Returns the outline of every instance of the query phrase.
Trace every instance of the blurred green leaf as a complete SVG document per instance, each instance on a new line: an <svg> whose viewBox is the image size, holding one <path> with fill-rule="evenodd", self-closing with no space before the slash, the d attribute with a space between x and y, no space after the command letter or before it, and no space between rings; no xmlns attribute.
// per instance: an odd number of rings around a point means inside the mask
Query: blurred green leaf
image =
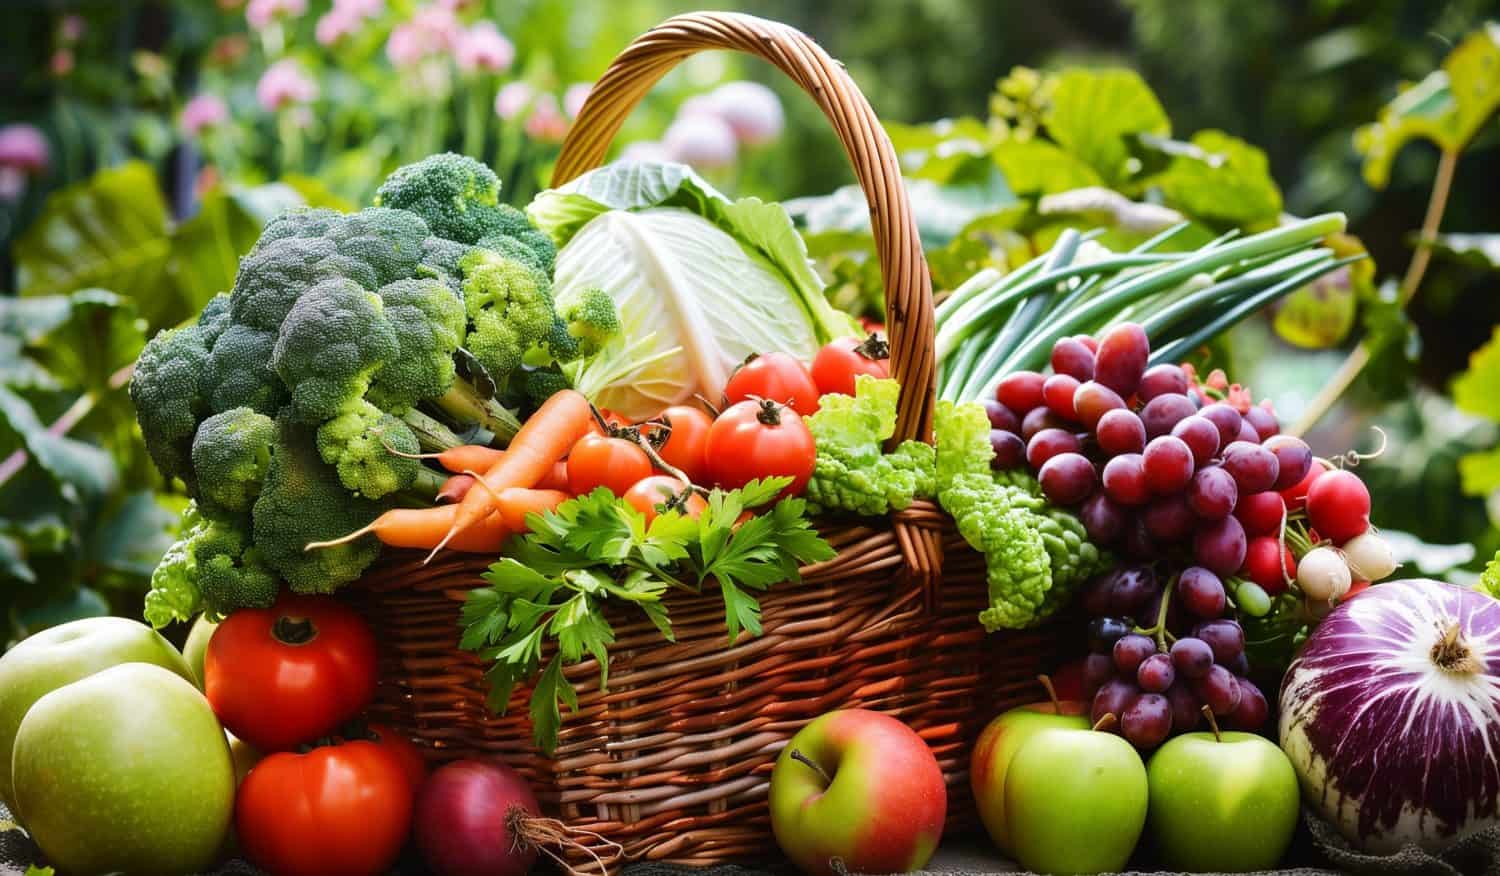
<svg viewBox="0 0 1500 876"><path fill-rule="evenodd" d="M139 491L121 497L97 519L83 549L85 576L93 586L103 589L144 589L158 561L173 541L180 513L163 505L152 491Z"/></svg>
<svg viewBox="0 0 1500 876"><path fill-rule="evenodd" d="M1459 460L1459 471L1463 492L1470 495L1484 496L1496 491L1500 491L1500 448L1467 454Z"/></svg>
<svg viewBox="0 0 1500 876"><path fill-rule="evenodd" d="M16 539L8 535L0 534L0 580L7 579L27 584L36 583L35 572L27 565L22 544Z"/></svg>
<svg viewBox="0 0 1500 876"><path fill-rule="evenodd" d="M1171 133L1170 121L1156 96L1140 75L1132 70L1121 68L1094 69L1070 68L1059 75L1044 122L1048 133L1061 147L1094 169L1110 184L1120 184L1128 174L1126 165L1130 155L1126 137L1146 133L1165 136Z"/></svg>
<svg viewBox="0 0 1500 876"><path fill-rule="evenodd" d="M1415 245L1431 247L1436 254L1485 270L1500 271L1500 233L1453 233L1440 234L1433 240L1425 241L1414 235L1412 239Z"/></svg>
<svg viewBox="0 0 1500 876"><path fill-rule="evenodd" d="M57 296L64 318L49 326L45 332L28 343L28 355L67 386L85 391L110 392L109 379L122 368L134 362L145 342L146 323L138 317L133 302L102 289L86 289L64 296ZM23 301L52 301L48 299L23 299Z"/></svg>
<svg viewBox="0 0 1500 876"><path fill-rule="evenodd" d="M1408 532L1383 527L1380 531L1381 536L1390 546L1396 562L1402 566L1410 566L1422 575L1440 576L1471 561L1477 552L1472 544L1437 544L1429 543Z"/></svg>
<svg viewBox="0 0 1500 876"><path fill-rule="evenodd" d="M1020 194L1031 195L1058 192L1103 184L1103 179L1091 167L1054 144L1033 138L1026 141L1007 141L996 146L992 154L993 159L1000 168L1011 189Z"/></svg>
<svg viewBox="0 0 1500 876"><path fill-rule="evenodd" d="M949 242L968 224L978 218L1014 204L1016 200L1000 171L988 161L982 161L983 177L976 181L944 185L929 179L908 179L906 186L912 211L924 247L939 247ZM804 232L813 234L831 231L868 233L870 209L862 190L856 185L842 187L827 195L792 199L782 204Z"/></svg>
<svg viewBox="0 0 1500 876"><path fill-rule="evenodd" d="M1440 69L1403 90L1380 110L1376 121L1355 131L1355 146L1364 156L1363 174L1372 188L1383 189L1389 180L1391 163L1407 142L1418 138L1427 139L1443 150L1463 151L1500 105L1500 22L1487 22L1464 38L1445 58Z"/></svg>
<svg viewBox="0 0 1500 876"><path fill-rule="evenodd" d="M102 616L110 613L109 603L99 592L87 587L75 587L48 594L48 598L37 602L26 600L12 606L10 619L13 633L17 638L23 638L47 628L85 618Z"/></svg>
<svg viewBox="0 0 1500 876"><path fill-rule="evenodd" d="M0 386L0 432L9 432L22 444L31 456L31 464L36 465L49 474L60 487L65 498L75 501L93 500L110 493L118 482L117 470L109 454L95 446L54 434L43 425L28 402L8 389Z"/></svg>
<svg viewBox="0 0 1500 876"><path fill-rule="evenodd" d="M1454 380L1452 386L1453 401L1458 408L1500 422L1500 327L1496 327L1490 340L1471 355L1468 369Z"/></svg>
<svg viewBox="0 0 1500 876"><path fill-rule="evenodd" d="M1281 192L1270 174L1267 158L1262 150L1224 132L1210 129L1196 132L1190 140L1197 152L1174 155L1165 171L1146 181L1160 189L1167 204L1204 220L1238 226L1247 226L1274 221L1282 211Z"/></svg>
<svg viewBox="0 0 1500 876"><path fill-rule="evenodd" d="M979 217L968 224L947 244L927 253L935 290L953 289L983 268L990 267L1007 269L1032 255L1027 239L1018 229L1030 212L1025 204L1015 204L998 212Z"/></svg>
<svg viewBox="0 0 1500 876"><path fill-rule="evenodd" d="M1409 382L1421 352L1421 338L1406 311L1400 304L1398 289L1394 280L1386 280L1363 305L1361 316L1365 342L1372 356L1361 377L1382 398L1393 400L1409 394Z"/></svg>
<svg viewBox="0 0 1500 876"><path fill-rule="evenodd" d="M1359 302L1376 300L1377 291L1374 285L1375 265L1367 258L1340 268L1295 291L1272 307L1273 328L1280 337L1293 345L1308 349L1325 349L1341 343L1353 328ZM1362 241L1352 235L1338 234L1330 237L1326 243L1340 257L1365 253Z"/></svg>

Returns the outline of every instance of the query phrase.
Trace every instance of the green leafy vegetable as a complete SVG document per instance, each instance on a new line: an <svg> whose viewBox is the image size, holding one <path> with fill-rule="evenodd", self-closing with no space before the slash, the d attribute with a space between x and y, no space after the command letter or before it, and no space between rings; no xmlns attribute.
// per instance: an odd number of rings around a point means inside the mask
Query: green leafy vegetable
<svg viewBox="0 0 1500 876"><path fill-rule="evenodd" d="M605 610L610 605L631 606L643 613L668 641L674 641L665 595L674 590L698 595L706 585L720 589L730 645L745 631L760 635L760 605L754 594L782 582L800 583L799 565L830 559L835 552L810 526L802 499L786 498L735 526L743 511L767 504L791 481L784 477L752 482L739 490L710 492L705 509L696 521L673 510L662 513L648 524L641 513L603 488L560 504L555 510L528 516L531 533L512 539L484 577L489 586L470 591L462 611L460 645L489 663L490 708L504 713L510 706L516 685L531 680L530 710L536 744L550 754L557 744L562 705L577 709L576 693L563 668L591 659L599 673L601 689L608 687L609 649L615 633Z"/></svg>
<svg viewBox="0 0 1500 876"><path fill-rule="evenodd" d="M904 441L891 453L885 454L882 444L894 434L899 385L895 380L861 375L857 377L855 397L831 393L822 397L819 411L806 418L817 448L815 467L806 491L812 513L844 512L867 516L878 516L908 507L917 496L929 497L934 494L934 452L931 445L916 441Z"/></svg>

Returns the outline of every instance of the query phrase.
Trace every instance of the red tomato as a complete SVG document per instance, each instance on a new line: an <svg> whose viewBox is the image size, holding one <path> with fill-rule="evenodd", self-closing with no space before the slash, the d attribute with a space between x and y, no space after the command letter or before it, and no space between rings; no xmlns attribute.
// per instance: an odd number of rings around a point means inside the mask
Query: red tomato
<svg viewBox="0 0 1500 876"><path fill-rule="evenodd" d="M376 686L376 644L372 632L358 613L331 597L285 594L269 609L242 609L229 616L212 635L205 656L205 695L222 724L237 737L265 752L285 750L326 735L364 709L373 699Z"/></svg>
<svg viewBox="0 0 1500 876"><path fill-rule="evenodd" d="M238 789L236 800L236 828L241 847L253 863L280 876L375 876L392 866L406 839L411 819L414 794L410 779L395 755L386 747L364 739L313 748L305 754L285 752L270 755L254 766Z"/></svg>
<svg viewBox="0 0 1500 876"><path fill-rule="evenodd" d="M608 409L598 409L599 417L607 426L619 428L631 425L629 419ZM596 420L590 424L590 431L595 434L604 435L606 430Z"/></svg>
<svg viewBox="0 0 1500 876"><path fill-rule="evenodd" d="M678 405L667 408L659 417L671 428L667 440L656 450L663 460L684 473L695 484L707 483L708 473L706 453L707 435L713 421L712 417L700 408L687 405ZM641 424L642 433L648 435L658 427L653 424Z"/></svg>
<svg viewBox="0 0 1500 876"><path fill-rule="evenodd" d="M653 475L639 481L626 492L623 498L644 515L648 524L663 510L674 509L693 519L699 517L707 503L703 497L696 492L684 487L681 481L674 477L665 475Z"/></svg>
<svg viewBox="0 0 1500 876"><path fill-rule="evenodd" d="M818 410L820 392L811 372L801 361L787 353L774 352L753 355L737 368L725 386L724 393L728 403L733 404L753 397L772 400L789 406L800 415L810 415Z"/></svg>
<svg viewBox="0 0 1500 876"><path fill-rule="evenodd" d="M617 496L623 495L636 482L652 474L652 464L644 449L628 439L589 433L580 438L571 448L566 462L569 490L573 495L583 495L600 486L606 487Z"/></svg>
<svg viewBox="0 0 1500 876"><path fill-rule="evenodd" d="M387 725L372 722L366 729L367 735L354 738L364 738L386 750L396 761L410 781L414 795L426 778L427 770L426 760L417 746L411 739Z"/></svg>
<svg viewBox="0 0 1500 876"><path fill-rule="evenodd" d="M794 480L781 496L800 495L812 475L815 459L814 439L801 417L784 405L766 399L761 401L744 401L736 403L723 412L709 431L707 445L709 469L715 483L726 488L738 488L752 480L778 476L791 476Z"/></svg>
<svg viewBox="0 0 1500 876"><path fill-rule="evenodd" d="M857 375L867 374L877 378L889 378L889 346L883 336L872 334L863 341L855 338L838 338L823 347L814 358L811 373L821 394L838 393L851 396L855 394Z"/></svg>

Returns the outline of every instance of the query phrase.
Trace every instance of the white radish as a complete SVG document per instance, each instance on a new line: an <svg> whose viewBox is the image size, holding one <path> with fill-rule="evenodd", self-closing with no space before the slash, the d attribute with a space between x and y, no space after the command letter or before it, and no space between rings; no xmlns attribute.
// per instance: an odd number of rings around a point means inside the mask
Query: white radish
<svg viewBox="0 0 1500 876"><path fill-rule="evenodd" d="M1347 541L1342 548L1345 560L1353 576L1359 580L1374 582L1385 578L1394 572L1397 566L1390 544L1373 532L1368 531Z"/></svg>
<svg viewBox="0 0 1500 876"><path fill-rule="evenodd" d="M1297 569L1297 584L1309 600L1324 602L1335 600L1347 593L1352 584L1351 570L1337 550L1327 546L1313 548L1299 562Z"/></svg>

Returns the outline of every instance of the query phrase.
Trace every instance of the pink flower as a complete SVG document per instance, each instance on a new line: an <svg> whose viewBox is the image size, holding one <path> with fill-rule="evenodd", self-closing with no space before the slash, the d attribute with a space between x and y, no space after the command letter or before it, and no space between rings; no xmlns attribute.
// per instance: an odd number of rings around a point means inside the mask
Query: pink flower
<svg viewBox="0 0 1500 876"><path fill-rule="evenodd" d="M703 168L723 167L734 162L737 155L737 141L733 130L728 123L717 116L706 114L694 114L677 118L667 130L663 139L664 146L674 160Z"/></svg>
<svg viewBox="0 0 1500 876"><path fill-rule="evenodd" d="M52 74L59 77L66 76L73 70L75 63L75 56L70 48L59 48L52 55L49 62L49 68Z"/></svg>
<svg viewBox="0 0 1500 876"><path fill-rule="evenodd" d="M459 69L468 72L479 71L502 72L510 67L515 58L515 47L490 21L480 21L461 34L455 52L455 59Z"/></svg>
<svg viewBox="0 0 1500 876"><path fill-rule="evenodd" d="M81 15L75 14L68 14L63 17L60 27L60 34L63 40L70 43L76 42L83 36L87 29L87 23Z"/></svg>
<svg viewBox="0 0 1500 876"><path fill-rule="evenodd" d="M562 102L564 111L570 119L576 118L581 110L589 95L592 87L591 83L578 82L571 85L565 91Z"/></svg>
<svg viewBox="0 0 1500 876"><path fill-rule="evenodd" d="M784 128L784 113L779 99L773 91L759 82L737 81L721 85L708 95L709 102L718 115L726 121L742 144L762 144L778 137Z"/></svg>
<svg viewBox="0 0 1500 876"><path fill-rule="evenodd" d="M246 20L251 28L258 31L265 28L278 18L297 18L304 14L307 8L307 0L249 0L246 9Z"/></svg>
<svg viewBox="0 0 1500 876"><path fill-rule="evenodd" d="M46 170L50 160L50 150L47 139L36 126L24 123L17 123L0 127L0 167L9 168L29 174L38 174Z"/></svg>
<svg viewBox="0 0 1500 876"><path fill-rule="evenodd" d="M539 141L552 143L559 142L565 137L568 127L568 122L561 112L556 97L549 93L543 93L535 99L530 114L525 121L524 130L528 136Z"/></svg>
<svg viewBox="0 0 1500 876"><path fill-rule="evenodd" d="M410 20L395 27L392 31L386 47L387 58L397 67L409 67L430 56L443 54L454 50L463 32L461 26L451 10L437 5L428 5L418 9Z"/></svg>
<svg viewBox="0 0 1500 876"><path fill-rule="evenodd" d="M267 111L276 111L293 104L310 102L316 98L318 93L317 84L305 74L293 59L283 59L270 66L262 76L256 87L257 100Z"/></svg>
<svg viewBox="0 0 1500 876"><path fill-rule="evenodd" d="M502 119L511 120L517 117L533 100L534 92L530 85L523 81L514 81L501 87L496 95L495 104L495 112Z"/></svg>
<svg viewBox="0 0 1500 876"><path fill-rule="evenodd" d="M192 98L184 106L179 117L179 126L186 135L192 137L198 136L205 130L225 123L229 118L227 104L220 98L214 94L203 93Z"/></svg>
<svg viewBox="0 0 1500 876"><path fill-rule="evenodd" d="M13 201L19 199L26 189L27 183L27 177L23 172L11 167L0 166L0 201Z"/></svg>
<svg viewBox="0 0 1500 876"><path fill-rule="evenodd" d="M333 11L358 18L376 18L384 13L385 7L384 0L333 0Z"/></svg>
<svg viewBox="0 0 1500 876"><path fill-rule="evenodd" d="M336 44L345 38L357 32L363 21L357 16L348 14L336 7L319 18L315 28L315 38L320 45L331 46Z"/></svg>

